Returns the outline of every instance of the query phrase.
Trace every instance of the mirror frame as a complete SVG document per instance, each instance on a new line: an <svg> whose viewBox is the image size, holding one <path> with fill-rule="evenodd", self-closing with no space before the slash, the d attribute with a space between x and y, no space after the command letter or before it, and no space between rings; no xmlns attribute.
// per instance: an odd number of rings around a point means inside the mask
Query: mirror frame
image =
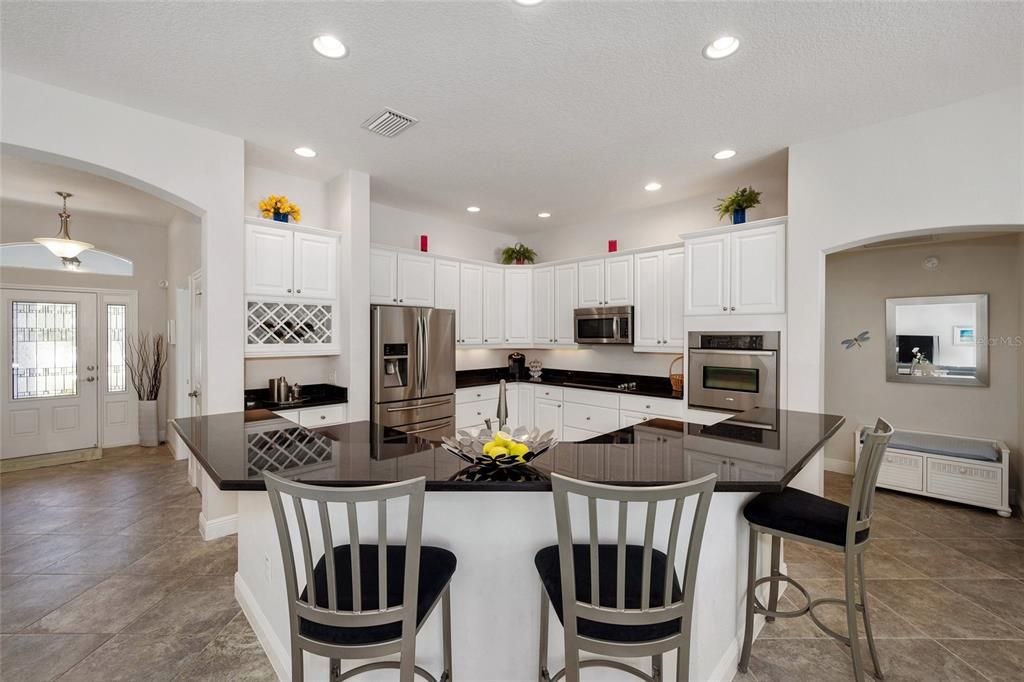
<svg viewBox="0 0 1024 682"><path fill-rule="evenodd" d="M988 308L988 294L966 294L964 295L929 296L886 299L886 378L888 382L923 384L936 384L962 386L989 386ZM976 303L976 340L985 342L977 344L976 365L976 375L972 378L957 378L941 376L921 376L898 374L895 320L895 311L898 306L907 305L939 304L942 303Z"/></svg>

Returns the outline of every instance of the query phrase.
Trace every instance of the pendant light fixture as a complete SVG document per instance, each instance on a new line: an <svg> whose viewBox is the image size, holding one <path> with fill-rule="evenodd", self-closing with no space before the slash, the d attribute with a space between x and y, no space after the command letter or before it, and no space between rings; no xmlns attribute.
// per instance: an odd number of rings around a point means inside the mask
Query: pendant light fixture
<svg viewBox="0 0 1024 682"><path fill-rule="evenodd" d="M67 199L73 195L60 190L55 193L63 199L63 210L58 214L60 221L60 228L57 236L36 238L33 241L45 247L56 256L62 258L66 264L69 259L73 259L82 252L94 248L92 244L72 239L69 232L70 216L67 210Z"/></svg>

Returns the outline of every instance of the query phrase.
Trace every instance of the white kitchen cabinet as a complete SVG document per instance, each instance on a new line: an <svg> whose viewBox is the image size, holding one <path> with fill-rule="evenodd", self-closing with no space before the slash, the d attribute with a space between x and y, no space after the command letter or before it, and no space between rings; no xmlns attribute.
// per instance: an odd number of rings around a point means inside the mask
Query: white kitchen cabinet
<svg viewBox="0 0 1024 682"><path fill-rule="evenodd" d="M555 273L554 268L546 267L533 270L533 342L540 344L553 344L555 340Z"/></svg>
<svg viewBox="0 0 1024 682"><path fill-rule="evenodd" d="M685 251L682 247L663 251L640 253L635 256L634 352L682 352L685 340L684 327Z"/></svg>
<svg viewBox="0 0 1024 682"><path fill-rule="evenodd" d="M434 307L434 257L403 253L399 253L397 259L397 283L398 301L399 305L429 307Z"/></svg>
<svg viewBox="0 0 1024 682"><path fill-rule="evenodd" d="M369 268L370 272L370 303L375 304L398 304L397 279L397 252L389 250L376 248L371 248Z"/></svg>
<svg viewBox="0 0 1024 682"><path fill-rule="evenodd" d="M579 307L627 306L633 304L633 255L623 255L613 257L583 261L578 264L578 295Z"/></svg>
<svg viewBox="0 0 1024 682"><path fill-rule="evenodd" d="M338 296L337 273L337 238L300 232L295 232L293 242L293 278L295 295L310 298L334 299Z"/></svg>
<svg viewBox="0 0 1024 682"><path fill-rule="evenodd" d="M520 268L504 269L504 339L505 343L524 345L531 344L533 340L532 325L532 306L533 300L532 289L533 273L529 268L519 267Z"/></svg>
<svg viewBox="0 0 1024 682"><path fill-rule="evenodd" d="M522 426L532 429L534 425L534 403L535 397L533 385L523 382L517 382L518 393L517 397L518 403L518 408L517 415L519 423L514 426Z"/></svg>
<svg viewBox="0 0 1024 682"><path fill-rule="evenodd" d="M460 338L459 326L460 322L460 266L459 262L440 259L435 259L434 288L434 306L439 309L449 309L455 311L456 325L456 339Z"/></svg>
<svg viewBox="0 0 1024 682"><path fill-rule="evenodd" d="M481 427L485 425L485 419L495 419L497 408L497 399L487 399L476 401L456 404L456 429L471 429Z"/></svg>
<svg viewBox="0 0 1024 682"><path fill-rule="evenodd" d="M346 423L348 413L347 404L336 404L309 408L274 411L274 414L306 427L311 428L316 428Z"/></svg>
<svg viewBox="0 0 1024 682"><path fill-rule="evenodd" d="M246 292L253 295L288 296L292 294L293 284L293 232L289 230L259 225L246 225L245 242L246 262L245 266L246 280Z"/></svg>
<svg viewBox="0 0 1024 682"><path fill-rule="evenodd" d="M575 343L575 328L574 315L577 298L577 265L574 263L557 266L555 270L554 325L554 333L555 343L559 345L570 345Z"/></svg>
<svg viewBox="0 0 1024 682"><path fill-rule="evenodd" d="M504 343L504 270L499 267L483 267L482 284L482 331L483 335L482 344L487 345L500 345Z"/></svg>
<svg viewBox="0 0 1024 682"><path fill-rule="evenodd" d="M785 313L785 224L779 223L762 227L745 229L686 240L686 258L685 315L763 314Z"/></svg>
<svg viewBox="0 0 1024 682"><path fill-rule="evenodd" d="M542 433L551 430L554 432L554 437L561 440L563 432L563 404L561 400L542 397L536 397L534 401L534 426Z"/></svg>
<svg viewBox="0 0 1024 682"><path fill-rule="evenodd" d="M459 313L461 317L459 324L460 333L458 341L461 345L482 344L483 337L483 267L476 264L462 263L460 267L460 294Z"/></svg>
<svg viewBox="0 0 1024 682"><path fill-rule="evenodd" d="M577 267L574 263L552 267L534 269L533 274L533 341L538 344L571 345L575 343L574 324L574 313L577 301Z"/></svg>

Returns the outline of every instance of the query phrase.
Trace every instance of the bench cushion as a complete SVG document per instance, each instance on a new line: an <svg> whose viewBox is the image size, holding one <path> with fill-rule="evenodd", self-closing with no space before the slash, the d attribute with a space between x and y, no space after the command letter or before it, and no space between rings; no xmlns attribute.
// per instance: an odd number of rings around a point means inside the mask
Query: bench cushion
<svg viewBox="0 0 1024 682"><path fill-rule="evenodd" d="M906 432L896 430L888 444L888 448L931 454L935 454L986 462L998 462L1001 454L993 442L947 435Z"/></svg>

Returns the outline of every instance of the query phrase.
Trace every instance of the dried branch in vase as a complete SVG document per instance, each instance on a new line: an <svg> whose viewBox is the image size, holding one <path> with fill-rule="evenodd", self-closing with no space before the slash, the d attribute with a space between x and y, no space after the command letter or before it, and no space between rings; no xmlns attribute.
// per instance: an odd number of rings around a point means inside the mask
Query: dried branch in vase
<svg viewBox="0 0 1024 682"><path fill-rule="evenodd" d="M163 371L167 362L167 352L166 343L163 334L154 334L142 333L135 337L128 336L126 347L126 364L131 382L137 394L139 400L157 400L161 389Z"/></svg>

